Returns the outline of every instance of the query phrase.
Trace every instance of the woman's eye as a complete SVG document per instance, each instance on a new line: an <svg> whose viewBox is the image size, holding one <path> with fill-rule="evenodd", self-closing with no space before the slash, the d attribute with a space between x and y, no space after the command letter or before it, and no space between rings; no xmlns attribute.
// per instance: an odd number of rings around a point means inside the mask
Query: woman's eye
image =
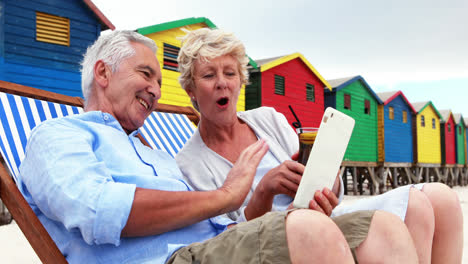
<svg viewBox="0 0 468 264"><path fill-rule="evenodd" d="M211 74L207 74L203 75L203 78L211 78L215 75Z"/></svg>

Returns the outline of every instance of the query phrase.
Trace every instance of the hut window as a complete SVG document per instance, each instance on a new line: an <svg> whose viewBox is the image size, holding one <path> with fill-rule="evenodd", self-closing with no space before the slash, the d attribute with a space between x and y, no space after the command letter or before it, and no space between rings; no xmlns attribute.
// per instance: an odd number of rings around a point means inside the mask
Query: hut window
<svg viewBox="0 0 468 264"><path fill-rule="evenodd" d="M407 111L402 111L402 119L403 123L407 123Z"/></svg>
<svg viewBox="0 0 468 264"><path fill-rule="evenodd" d="M364 113L370 115L370 102L369 100L365 100L364 105Z"/></svg>
<svg viewBox="0 0 468 264"><path fill-rule="evenodd" d="M344 94L344 108L347 109L351 109L351 95L349 94Z"/></svg>
<svg viewBox="0 0 468 264"><path fill-rule="evenodd" d="M163 43L163 69L179 72L177 59L180 49L179 47L175 46L165 43Z"/></svg>
<svg viewBox="0 0 468 264"><path fill-rule="evenodd" d="M425 118L423 114L421 117L421 127L425 127Z"/></svg>
<svg viewBox="0 0 468 264"><path fill-rule="evenodd" d="M448 132L451 132L451 125L449 122L447 125Z"/></svg>
<svg viewBox="0 0 468 264"><path fill-rule="evenodd" d="M432 118L432 128L435 129L436 129L436 122L435 118Z"/></svg>
<svg viewBox="0 0 468 264"><path fill-rule="evenodd" d="M315 102L315 89L314 85L310 84L306 84L306 100L308 101Z"/></svg>
<svg viewBox="0 0 468 264"><path fill-rule="evenodd" d="M389 118L390 120L394 120L394 108L393 107L389 107Z"/></svg>
<svg viewBox="0 0 468 264"><path fill-rule="evenodd" d="M462 133L461 126L459 126L458 129L458 134L461 135Z"/></svg>
<svg viewBox="0 0 468 264"><path fill-rule="evenodd" d="M61 17L40 12L36 12L36 40L38 41L55 44L59 45L70 46L70 22L68 18Z"/></svg>
<svg viewBox="0 0 468 264"><path fill-rule="evenodd" d="M274 76L275 88L275 94L281 95L285 95L285 80L284 76L276 75Z"/></svg>

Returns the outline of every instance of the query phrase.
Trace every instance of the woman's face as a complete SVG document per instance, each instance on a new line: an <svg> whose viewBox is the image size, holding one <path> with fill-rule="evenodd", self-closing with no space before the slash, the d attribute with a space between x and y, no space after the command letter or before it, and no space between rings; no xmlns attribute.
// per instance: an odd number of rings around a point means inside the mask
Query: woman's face
<svg viewBox="0 0 468 264"><path fill-rule="evenodd" d="M237 110L236 107L241 85L239 69L239 63L232 55L224 55L219 57L215 58L208 62L195 61L194 66L194 87L188 91L189 96L193 97L197 101L202 118L209 121L214 122L220 125L229 123L237 119L236 114Z"/></svg>

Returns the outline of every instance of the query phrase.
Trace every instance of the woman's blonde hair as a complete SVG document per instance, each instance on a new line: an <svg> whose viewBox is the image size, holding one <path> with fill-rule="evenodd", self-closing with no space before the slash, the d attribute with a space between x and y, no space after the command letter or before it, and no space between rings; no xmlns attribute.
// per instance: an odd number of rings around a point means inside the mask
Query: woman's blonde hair
<svg viewBox="0 0 468 264"><path fill-rule="evenodd" d="M197 59L201 62L206 62L217 57L225 55L232 55L239 63L239 69L241 84L246 84L248 80L248 76L247 65L249 60L245 52L245 48L241 41L239 40L231 33L226 32L220 29L201 28L201 29L190 31L181 39L182 45L178 57L178 65L180 73L179 80L182 87L186 91L194 87L193 75L194 73L194 63ZM196 102L191 99L194 107L198 109Z"/></svg>

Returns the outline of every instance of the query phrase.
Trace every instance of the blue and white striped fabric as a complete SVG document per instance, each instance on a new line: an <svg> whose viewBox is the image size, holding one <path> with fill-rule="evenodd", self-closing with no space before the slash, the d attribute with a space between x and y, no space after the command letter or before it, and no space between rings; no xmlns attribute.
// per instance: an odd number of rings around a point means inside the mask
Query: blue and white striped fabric
<svg viewBox="0 0 468 264"><path fill-rule="evenodd" d="M24 157L24 153L27 141L33 128L45 120L74 114L82 113L83 109L78 107L44 101L0 92L0 151L15 181L17 181L18 169L20 164ZM143 136L153 149L159 149L165 151L174 157L186 142L194 133L195 127L188 117L182 114L177 114L157 112L153 112L147 119L140 131Z"/></svg>
<svg viewBox="0 0 468 264"><path fill-rule="evenodd" d="M160 112L153 112L145 121L144 125L140 129L141 134L153 149L159 149L165 151L174 157L193 134L196 128L186 115Z"/></svg>
<svg viewBox="0 0 468 264"><path fill-rule="evenodd" d="M83 109L78 107L49 102L0 92L0 150L2 155L10 170L15 181L17 181L18 169L20 164L23 159L27 141L33 128L45 120L75 114L82 113Z"/></svg>

